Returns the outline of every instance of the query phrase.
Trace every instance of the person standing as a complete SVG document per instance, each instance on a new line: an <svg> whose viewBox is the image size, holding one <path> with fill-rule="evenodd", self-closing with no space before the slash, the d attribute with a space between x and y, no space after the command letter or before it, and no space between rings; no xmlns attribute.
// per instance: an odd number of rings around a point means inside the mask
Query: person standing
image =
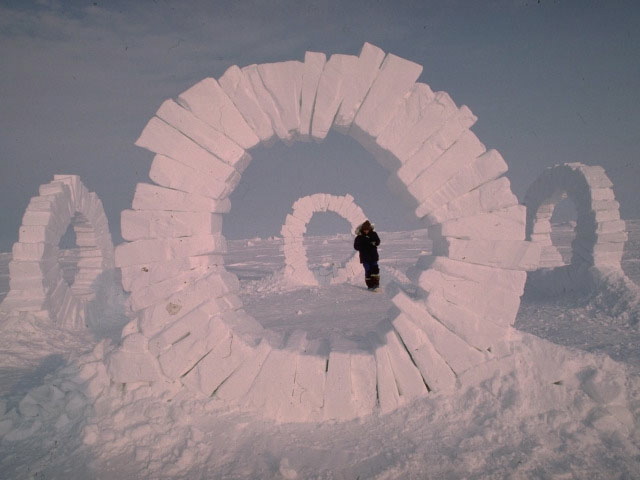
<svg viewBox="0 0 640 480"><path fill-rule="evenodd" d="M369 290L376 290L379 286L380 276L378 263L379 257L377 248L380 244L380 239L378 235L374 230L374 225L367 220L356 229L356 237L354 241L354 249L359 252L360 263L362 263L365 271L365 282Z"/></svg>

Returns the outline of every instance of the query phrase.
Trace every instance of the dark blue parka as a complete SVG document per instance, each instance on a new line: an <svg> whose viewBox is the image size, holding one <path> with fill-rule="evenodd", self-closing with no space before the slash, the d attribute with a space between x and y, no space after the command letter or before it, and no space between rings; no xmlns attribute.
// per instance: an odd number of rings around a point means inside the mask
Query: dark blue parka
<svg viewBox="0 0 640 480"><path fill-rule="evenodd" d="M374 230L370 230L367 235L361 232L356 237L354 241L354 249L359 252L360 263L373 263L378 261L379 259L377 248L380 244L380 238Z"/></svg>

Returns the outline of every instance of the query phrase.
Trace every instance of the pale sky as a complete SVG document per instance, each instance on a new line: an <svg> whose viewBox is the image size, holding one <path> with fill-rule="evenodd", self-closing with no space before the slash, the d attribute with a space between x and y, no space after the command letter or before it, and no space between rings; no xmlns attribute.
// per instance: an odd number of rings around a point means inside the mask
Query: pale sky
<svg viewBox="0 0 640 480"><path fill-rule="evenodd" d="M458 105L466 104L479 118L473 130L487 147L499 150L507 162L513 191L520 197L545 167L570 161L604 166L613 183L623 218L640 218L640 2L607 0L379 1L85 1L0 1L0 253L12 249L28 199L37 194L37 187L59 173L77 174L103 201L115 243L120 243L119 212L130 207L136 182L146 182L153 154L133 145L146 123L165 99L174 97L206 76L220 77L229 66L302 59L306 50L357 55L364 41L425 66L419 81L448 92ZM324 143L264 146L252 151L254 159L231 198L232 210L225 218L224 234L231 238L277 235L296 198L314 193L351 194L381 231L418 228L411 212L385 188L387 173L352 139L334 132ZM317 219L314 234L333 227L333 222Z"/></svg>

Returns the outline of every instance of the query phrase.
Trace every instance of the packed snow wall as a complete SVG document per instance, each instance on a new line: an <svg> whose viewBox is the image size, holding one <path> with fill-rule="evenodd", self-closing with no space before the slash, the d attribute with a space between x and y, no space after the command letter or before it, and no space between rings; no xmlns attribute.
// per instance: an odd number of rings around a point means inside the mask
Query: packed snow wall
<svg viewBox="0 0 640 480"><path fill-rule="evenodd" d="M360 224L366 220L364 213L360 207L354 203L354 199L351 195L337 196L324 193L318 193L298 199L293 205L292 213L287 215L285 222L281 230L284 244L283 249L285 260L285 277L297 283L305 285L319 285L318 279L315 274L310 270L307 256L303 241L303 236L306 231L307 226L314 213L330 211L340 215L350 223L353 231ZM360 273L361 269L357 255L353 255L351 259L341 266L331 278L330 283L335 284L343 283Z"/></svg>
<svg viewBox="0 0 640 480"><path fill-rule="evenodd" d="M568 163L547 168L532 184L525 195L527 214L526 238L541 246L541 269L529 273L529 285L536 290L553 296L570 291L589 291L602 279L614 273L623 276L621 261L627 236L625 222L620 219L619 205L614 196L613 185L602 167L585 165L580 163ZM551 239L551 218L558 203L566 197L574 203L577 213L571 260L567 266L563 264L560 254Z"/></svg>
<svg viewBox="0 0 640 480"><path fill-rule="evenodd" d="M359 56L306 52L304 60L231 67L218 79L206 78L173 99L165 101L143 131L136 144L156 153L149 174L154 184L138 184L131 209L122 213L122 235L128 242L116 248L116 260L136 318L124 328L121 346L107 356L108 371L115 382L129 383L179 384L207 397L255 411L279 421L348 420L378 411L389 412L429 392L453 390L461 373L500 355L518 310L527 270L538 268L540 247L525 240L525 209L511 192L506 163L496 150L488 150L469 129L477 119L466 106L458 107L446 92L433 92L427 84L416 82L423 67L366 43ZM364 351L337 343L325 354L300 331L284 338L268 330L242 309L236 277L224 268L222 256L226 248L221 221L230 208L229 197L252 159L247 151L264 141L323 140L331 128L357 139L390 174L389 188L403 197L429 229L434 255L419 259L414 270L417 294L388 289L396 308L372 335L371 349Z"/></svg>
<svg viewBox="0 0 640 480"><path fill-rule="evenodd" d="M31 198L22 220L22 225L19 230L19 239L12 247L12 259L9 264L10 280L10 290L0 306L2 311L29 312L38 317L50 319L65 328L85 328L87 303L95 297L94 285L99 276L114 268L114 250L106 216L101 201L94 192L89 192L77 175L55 175L54 180L39 187L39 195ZM70 225L74 229L78 254L75 276L71 286L64 280L59 259L59 243Z"/></svg>

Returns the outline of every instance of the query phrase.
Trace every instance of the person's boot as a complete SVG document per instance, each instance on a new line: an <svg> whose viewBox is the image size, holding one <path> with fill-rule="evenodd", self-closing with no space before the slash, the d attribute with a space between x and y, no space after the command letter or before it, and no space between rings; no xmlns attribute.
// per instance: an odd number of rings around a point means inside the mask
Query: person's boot
<svg viewBox="0 0 640 480"><path fill-rule="evenodd" d="M380 275L378 274L373 274L371 275L372 287L370 288L375 288L373 289L379 288L380 282Z"/></svg>
<svg viewBox="0 0 640 480"><path fill-rule="evenodd" d="M374 280L370 277L365 277L365 282L368 288L370 289L374 288Z"/></svg>

